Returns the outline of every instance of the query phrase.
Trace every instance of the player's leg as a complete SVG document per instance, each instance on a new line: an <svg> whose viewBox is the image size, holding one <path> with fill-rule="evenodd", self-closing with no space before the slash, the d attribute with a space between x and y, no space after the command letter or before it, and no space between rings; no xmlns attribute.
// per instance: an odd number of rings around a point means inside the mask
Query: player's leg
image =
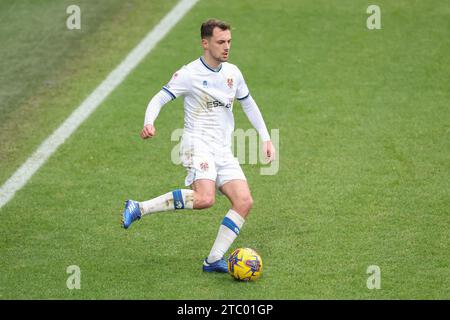
<svg viewBox="0 0 450 320"><path fill-rule="evenodd" d="M215 181L207 179L197 179L192 184L192 190L188 189L178 189L160 196L151 200L145 201L139 203L141 209L142 215L145 215L158 212L169 211L181 209L203 209L211 207L214 203L215 199Z"/></svg>
<svg viewBox="0 0 450 320"><path fill-rule="evenodd" d="M194 209L205 209L210 207L214 205L215 199L215 181L208 179L198 179L193 182L191 186L193 190L194 199L193 206Z"/></svg>
<svg viewBox="0 0 450 320"><path fill-rule="evenodd" d="M231 209L240 215L244 219L247 217L253 205L253 200L248 184L246 180L231 180L223 185L220 189L223 194L225 194L230 201L232 205Z"/></svg>
<svg viewBox="0 0 450 320"><path fill-rule="evenodd" d="M122 226L126 229L130 226L132 222L141 218L141 217L152 213L168 211L184 209L194 209L194 191L189 189L177 189L152 199L140 202L132 200L126 200L125 209L122 215Z"/></svg>
<svg viewBox="0 0 450 320"><path fill-rule="evenodd" d="M169 211L183 209L204 209L210 207L214 203L216 171L213 159L209 153L205 151L208 147L197 141L183 135L183 140L180 146L180 158L184 167L188 170L185 182L186 187L191 185L192 189L177 189L149 200L140 202L129 200L126 203L125 209L123 213L123 219L122 226L127 229L132 222L139 219L143 216L159 212Z"/></svg>
<svg viewBox="0 0 450 320"><path fill-rule="evenodd" d="M123 215L122 224L124 228L128 228L132 222L139 219L143 216L159 212L170 211L184 209L205 209L210 207L214 204L215 198L215 181L207 179L200 179L194 181L192 185L192 190L188 189L177 189L149 200L140 202L132 200L127 201Z"/></svg>
<svg viewBox="0 0 450 320"><path fill-rule="evenodd" d="M209 262L216 261L222 259L225 254L238 235L249 213L253 203L252 197L247 182L244 180L232 180L227 182L220 188L221 192L225 194L232 204L232 208L228 212L222 221L215 241L208 257L206 261Z"/></svg>
<svg viewBox="0 0 450 320"><path fill-rule="evenodd" d="M139 206L143 215L145 215L159 212L170 211L181 209L203 209L211 207L214 203L215 199L215 183L213 180L205 179L194 180L192 184L192 190L188 189L178 189L147 201L139 202Z"/></svg>
<svg viewBox="0 0 450 320"><path fill-rule="evenodd" d="M139 219L143 216L159 212L170 211L182 209L204 209L212 206L215 199L215 182L217 173L215 169L214 162L206 155L190 157L195 161L184 164L188 173L185 182L186 186L191 186L193 189L177 189L149 200L140 202L132 200L126 201L125 209L122 215L122 226L127 229L132 222Z"/></svg>

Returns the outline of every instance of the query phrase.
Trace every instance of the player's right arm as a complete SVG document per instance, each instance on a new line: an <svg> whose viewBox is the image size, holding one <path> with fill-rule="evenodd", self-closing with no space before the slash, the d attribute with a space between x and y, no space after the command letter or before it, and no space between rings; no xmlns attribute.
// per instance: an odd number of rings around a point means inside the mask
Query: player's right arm
<svg viewBox="0 0 450 320"><path fill-rule="evenodd" d="M162 107L167 103L172 100L176 99L178 96L186 94L190 88L190 83L188 74L185 68L182 68L174 74L168 84L166 85L152 98L147 107L145 115L144 126L140 134L143 139L151 138L155 135L156 131L154 123Z"/></svg>
<svg viewBox="0 0 450 320"><path fill-rule="evenodd" d="M163 89L154 96L150 101L148 105L146 110L145 117L144 126L141 132L141 138L145 139L151 138L155 135L156 131L154 126L154 122L156 119L162 107L167 103L173 99Z"/></svg>

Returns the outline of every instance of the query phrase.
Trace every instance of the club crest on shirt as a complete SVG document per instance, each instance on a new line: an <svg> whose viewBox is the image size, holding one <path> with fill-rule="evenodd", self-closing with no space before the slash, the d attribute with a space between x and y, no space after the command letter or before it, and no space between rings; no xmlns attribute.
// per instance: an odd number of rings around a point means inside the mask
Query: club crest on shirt
<svg viewBox="0 0 450 320"><path fill-rule="evenodd" d="M205 79L203 82L203 87L206 88L208 87L208 83Z"/></svg>
<svg viewBox="0 0 450 320"><path fill-rule="evenodd" d="M202 171L208 171L209 167L208 163L206 162L202 162L201 164L200 162L200 167Z"/></svg>
<svg viewBox="0 0 450 320"><path fill-rule="evenodd" d="M230 89L233 88L233 79L232 78L228 78L227 80L227 84Z"/></svg>

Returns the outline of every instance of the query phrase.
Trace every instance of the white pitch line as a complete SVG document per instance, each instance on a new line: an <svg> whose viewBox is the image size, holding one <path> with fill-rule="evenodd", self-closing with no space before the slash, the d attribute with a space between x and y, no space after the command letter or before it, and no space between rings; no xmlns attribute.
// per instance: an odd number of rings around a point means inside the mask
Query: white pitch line
<svg viewBox="0 0 450 320"><path fill-rule="evenodd" d="M156 45L183 17L199 0L181 0L145 37L128 55L107 77L72 113L38 148L14 173L0 188L0 209L13 198L16 192L22 188L47 160L51 156L92 113L106 98L112 92L118 87L127 76L152 50Z"/></svg>

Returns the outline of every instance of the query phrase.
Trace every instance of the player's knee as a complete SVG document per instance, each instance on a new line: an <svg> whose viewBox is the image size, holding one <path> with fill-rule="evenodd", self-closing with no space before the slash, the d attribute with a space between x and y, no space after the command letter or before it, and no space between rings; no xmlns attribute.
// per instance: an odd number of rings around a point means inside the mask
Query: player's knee
<svg viewBox="0 0 450 320"><path fill-rule="evenodd" d="M196 199L195 204L196 202L195 208L198 209L204 209L209 208L213 206L215 202L215 197L210 195L201 195Z"/></svg>
<svg viewBox="0 0 450 320"><path fill-rule="evenodd" d="M204 199L204 207L207 208L212 207L214 205L215 201L215 200L214 196L209 196Z"/></svg>
<svg viewBox="0 0 450 320"><path fill-rule="evenodd" d="M246 196L242 196L238 201L238 206L242 212L248 213L251 209L253 206L253 199L250 194Z"/></svg>
<svg viewBox="0 0 450 320"><path fill-rule="evenodd" d="M246 197L246 202L245 202L248 209L249 212L250 210L253 206L253 204L254 202L252 197L250 195L247 199Z"/></svg>

